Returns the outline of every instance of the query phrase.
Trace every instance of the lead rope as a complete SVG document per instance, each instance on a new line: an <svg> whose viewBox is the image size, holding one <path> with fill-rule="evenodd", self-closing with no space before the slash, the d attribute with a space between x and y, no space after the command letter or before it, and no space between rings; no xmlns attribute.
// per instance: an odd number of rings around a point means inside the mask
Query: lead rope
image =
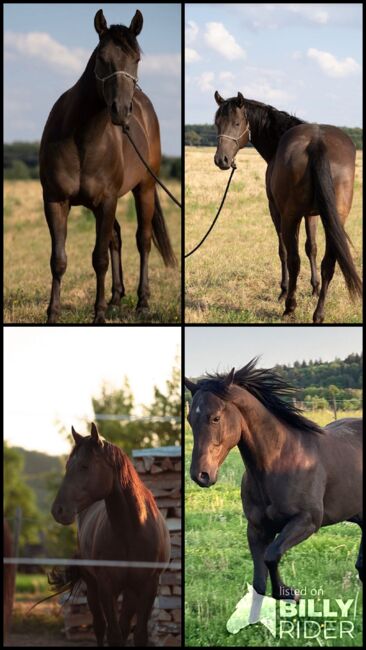
<svg viewBox="0 0 366 650"><path fill-rule="evenodd" d="M234 161L232 164L232 170L225 190L220 206L216 215L209 229L204 236L200 242L187 254L183 257L187 258L200 248L200 247L204 242L210 233L214 226L219 216L225 201L233 175L236 169L236 165Z"/></svg>
<svg viewBox="0 0 366 650"><path fill-rule="evenodd" d="M122 127L123 132L127 137L135 150L140 159L146 168L156 181L169 196L179 208L181 208L181 204L173 195L168 189L159 179L148 164L141 155L129 133L128 129Z"/></svg>

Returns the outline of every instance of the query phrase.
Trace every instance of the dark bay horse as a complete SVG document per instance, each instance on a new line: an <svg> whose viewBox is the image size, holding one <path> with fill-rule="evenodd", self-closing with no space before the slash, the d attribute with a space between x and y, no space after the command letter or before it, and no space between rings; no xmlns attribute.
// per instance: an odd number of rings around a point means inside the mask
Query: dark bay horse
<svg viewBox="0 0 366 650"><path fill-rule="evenodd" d="M170 556L170 536L164 519L157 507L153 495L143 484L127 455L116 446L103 440L99 435L96 425L92 423L91 436L84 437L72 430L75 445L67 462L65 476L52 507L52 513L57 522L67 526L77 519L79 550L78 554L81 559L168 563ZM138 615L134 636L135 646L146 646L148 642L147 624L157 591L159 578L162 568L137 568L77 567L63 575L60 571L54 582L55 587L60 588L68 582L73 589L82 577L87 586L87 597L98 645L102 647L106 627L109 646L123 646L127 640L133 615ZM122 592L123 596L122 610L118 621L117 613L117 599Z"/></svg>
<svg viewBox="0 0 366 650"><path fill-rule="evenodd" d="M143 15L137 10L129 26L111 25L109 29L101 9L95 15L94 25L100 42L92 54L84 72L75 85L61 96L53 107L43 133L40 150L40 174L43 190L44 208L52 243L51 266L53 281L48 313L48 323L56 323L60 310L60 285L67 263L65 248L68 215L72 205L82 205L92 210L96 220L96 242L92 257L97 283L94 323L104 323L107 306L105 298L105 277L108 267L108 248L110 252L112 269L112 297L109 304L118 305L125 294L121 257L121 231L115 215L118 198L132 190L134 196L138 223L136 238L140 257L140 280L138 288L138 310L148 309L149 294L148 263L152 237L167 266L174 266L176 261L170 242L153 177L146 170L123 131L128 129L141 154L155 173L159 173L161 157L159 123L151 102L137 85L137 71L140 58L140 50L136 37L142 31Z"/></svg>
<svg viewBox="0 0 366 650"><path fill-rule="evenodd" d="M265 595L268 570L272 583L272 596L277 599L299 598L296 590L284 584L278 572L279 562L286 551L309 537L321 527L348 520L362 526L362 419L347 418L333 422L322 428L304 417L294 405L284 400L294 393L292 388L273 371L256 369L256 358L241 369L222 375L209 375L195 383L187 379L185 383L193 397L188 417L194 438L191 468L191 477L199 486L208 488L216 482L219 468L232 448L238 446L246 469L242 482L241 496L245 515L248 521L248 541L254 564L253 586L257 593ZM356 565L362 580L362 541Z"/></svg>
<svg viewBox="0 0 366 650"><path fill-rule="evenodd" d="M282 271L280 300L286 298L285 315L291 314L296 309L296 287L300 266L298 240L300 223L304 216L307 237L305 247L306 253L310 260L313 295L320 297L313 316L314 323L321 323L324 319L324 304L328 287L334 273L335 263L339 264L351 297L362 296L362 285L351 256L344 224L351 208L352 201L355 169L355 147L351 140L342 130L330 125L311 124L260 102L246 99L239 91L237 97L224 100L216 90L215 99L219 106L215 118L215 123L218 130L218 144L214 162L221 169L229 169L239 149L245 147L249 140L267 163L266 188L270 212L279 240L279 253ZM316 264L317 247L316 242L317 215L320 215L325 233L326 245L325 254L321 264L322 284L319 296L319 280Z"/></svg>

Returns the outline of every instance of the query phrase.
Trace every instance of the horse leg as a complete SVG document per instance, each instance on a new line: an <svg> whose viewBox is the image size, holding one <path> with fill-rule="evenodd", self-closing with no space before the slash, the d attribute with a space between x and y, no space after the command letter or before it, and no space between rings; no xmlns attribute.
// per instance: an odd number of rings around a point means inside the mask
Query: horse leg
<svg viewBox="0 0 366 650"><path fill-rule="evenodd" d="M310 262L311 270L311 284L313 288L312 295L319 296L319 285L320 287L319 277L316 264L317 247L316 240L317 225L318 215L305 217L305 223L306 233L307 237L305 245L305 250Z"/></svg>
<svg viewBox="0 0 366 650"><path fill-rule="evenodd" d="M104 643L104 638L106 625L102 607L100 601L98 593L98 587L96 582L89 577L86 581L84 576L84 578L87 584L87 599L89 607L93 617L93 627L96 637L98 647L103 647Z"/></svg>
<svg viewBox="0 0 366 650"><path fill-rule="evenodd" d="M137 612L137 621L134 633L134 642L136 647L146 647L148 644L148 621L157 592L158 586L158 578L152 578L149 584L145 584L143 592L140 594L139 605Z"/></svg>
<svg viewBox="0 0 366 650"><path fill-rule="evenodd" d="M94 210L96 221L96 242L92 257L92 262L96 275L97 285L94 324L98 324L105 323L105 313L107 308L107 304L105 298L105 277L108 267L108 249L112 239L113 225L114 224L117 199L114 197L107 199Z"/></svg>
<svg viewBox="0 0 366 650"><path fill-rule="evenodd" d="M57 202L52 202L44 199L44 210L51 237L52 249L50 263L52 274L52 285L50 301L47 312L48 318L47 323L52 324L57 322L60 310L60 290L62 277L66 270L67 264L67 258L65 250L65 246L67 231L67 219L70 209L69 201Z"/></svg>
<svg viewBox="0 0 366 650"><path fill-rule="evenodd" d="M109 646L115 646L119 647L123 646L122 634L119 626L118 619L117 599L113 594L109 583L99 583L99 595L107 625L107 638Z"/></svg>
<svg viewBox="0 0 366 650"><path fill-rule="evenodd" d="M269 207L272 220L275 226L279 241L279 245L278 252L280 258L281 264L281 292L278 299L280 301L284 299L287 293L288 289L288 278L287 259L287 255L286 250L281 232L281 222L280 215L273 201L269 199Z"/></svg>
<svg viewBox="0 0 366 650"><path fill-rule="evenodd" d="M321 270L322 282L320 294L317 306L313 316L313 323L322 323L324 319L324 306L326 295L328 290L329 284L333 276L335 268L336 258L330 247L326 243L326 248L324 257L321 264Z"/></svg>
<svg viewBox="0 0 366 650"><path fill-rule="evenodd" d="M248 523L247 534L249 546L251 553L254 567L253 586L255 590L258 594L265 595L268 573L268 569L264 561L264 555L267 547L274 539L275 535L266 533L258 529L249 522Z"/></svg>
<svg viewBox="0 0 366 650"><path fill-rule="evenodd" d="M289 274L289 286L285 306L284 316L290 314L295 310L297 304L295 295L296 295L297 278L300 270L300 258L298 250L298 242L299 228L301 219L296 218L291 220L285 224L283 222L281 227L283 238L287 253L287 262Z"/></svg>
<svg viewBox="0 0 366 650"><path fill-rule="evenodd" d="M131 627L131 622L134 615L137 611L138 605L138 601L136 595L130 590L125 590L123 593L123 598L121 610L119 618L119 623L122 636L123 640L123 645L125 645L129 635Z"/></svg>
<svg viewBox="0 0 366 650"><path fill-rule="evenodd" d="M292 599L298 601L300 597L292 587L288 587L281 581L278 571L278 565L283 555L288 549L306 539L318 529L314 522L311 514L307 512L303 512L293 517L284 527L275 540L268 547L265 553L264 559L269 571L272 584L272 597L278 599Z"/></svg>
<svg viewBox="0 0 366 650"><path fill-rule="evenodd" d="M152 221L154 213L155 203L154 187L150 180L145 184L142 183L133 190L135 200L138 224L136 235L137 246L140 256L140 279L138 289L138 299L137 310L148 309L148 302L150 295L148 273L148 259L151 248L152 230Z"/></svg>
<svg viewBox="0 0 366 650"><path fill-rule="evenodd" d="M108 305L119 305L122 298L125 294L125 290L123 282L123 277L121 255L122 242L120 225L115 218L113 226L112 238L109 246L111 259L112 273L112 297Z"/></svg>
<svg viewBox="0 0 366 650"><path fill-rule="evenodd" d="M363 520L362 516L357 515L357 516L350 518L348 521L355 523L359 525L361 529L361 539L359 551L355 566L359 574L359 577L362 582L363 580Z"/></svg>

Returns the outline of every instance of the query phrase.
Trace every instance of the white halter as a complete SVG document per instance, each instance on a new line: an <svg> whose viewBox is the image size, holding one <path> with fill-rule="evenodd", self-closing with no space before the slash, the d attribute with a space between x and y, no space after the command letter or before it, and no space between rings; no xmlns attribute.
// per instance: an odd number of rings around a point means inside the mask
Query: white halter
<svg viewBox="0 0 366 650"><path fill-rule="evenodd" d="M222 134L217 136L217 139L224 138L226 138L234 141L237 145L239 148L239 141L242 137L244 135L248 132L249 132L249 141L251 141L251 139L250 126L248 122L246 129L236 138L228 135Z"/></svg>
<svg viewBox="0 0 366 650"><path fill-rule="evenodd" d="M139 88L138 84L137 83L138 79L129 73L125 71L117 71L103 78L99 77L95 71L95 74L96 78L104 83L107 80L115 76L120 74L125 76L133 80L134 84Z"/></svg>

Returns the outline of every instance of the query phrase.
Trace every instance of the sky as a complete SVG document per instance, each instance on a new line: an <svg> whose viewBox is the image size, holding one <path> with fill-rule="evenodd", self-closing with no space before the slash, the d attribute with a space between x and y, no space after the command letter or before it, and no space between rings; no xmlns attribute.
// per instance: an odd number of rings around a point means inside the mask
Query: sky
<svg viewBox="0 0 366 650"><path fill-rule="evenodd" d="M44 126L51 108L60 95L73 85L81 75L92 52L98 43L98 36L94 28L94 17L101 4L66 4L15 4L5 3L4 8L4 97L4 134L6 143L17 140L30 141L40 140ZM128 3L110 4L103 4L103 12L108 24L124 24L128 27L138 7L142 13L144 20L143 29L137 39L144 53L139 66L139 85L152 101L160 123L163 154L180 156L181 152L181 8L179 4L132 4Z"/></svg>
<svg viewBox="0 0 366 650"><path fill-rule="evenodd" d="M115 389L123 385L124 376L128 378L137 405L152 403L154 385L165 393L167 380L171 379L173 366L180 365L180 327L150 327L112 328L68 327L47 328L43 327L26 327L4 328L4 437L11 445L55 455L69 453L69 444L59 432L55 422L61 423L69 432L72 424L81 435L88 435L84 422L85 418L91 421L93 413L91 396L98 396L104 380Z"/></svg>
<svg viewBox="0 0 366 650"><path fill-rule="evenodd" d="M217 106L213 96L216 89L225 98L237 95L238 90L247 98L257 100L293 114L308 121L352 127L362 127L362 4L345 3L333 4L318 3L238 4L223 3L188 4L185 13L185 124L212 123Z"/></svg>
<svg viewBox="0 0 366 650"><path fill-rule="evenodd" d="M257 367L270 368L277 364L292 364L296 361L311 360L333 361L336 357L345 359L350 353L362 353L362 327L284 327L280 326L272 327L185 327L185 376L190 377L196 377L201 375L205 372L223 372L234 367L238 368L242 367L255 356L262 355Z"/></svg>

